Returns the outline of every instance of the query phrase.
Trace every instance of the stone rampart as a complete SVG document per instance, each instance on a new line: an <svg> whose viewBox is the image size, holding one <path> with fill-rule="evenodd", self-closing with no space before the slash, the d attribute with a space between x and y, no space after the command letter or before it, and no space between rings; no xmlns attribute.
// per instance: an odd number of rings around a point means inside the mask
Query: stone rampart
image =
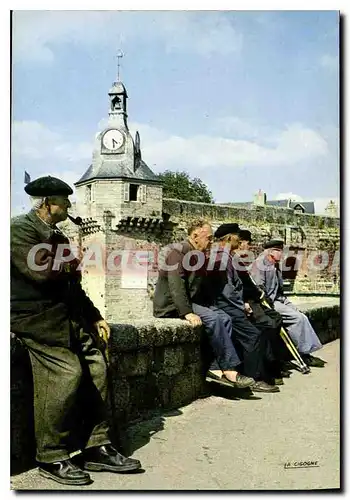
<svg viewBox="0 0 350 500"><path fill-rule="evenodd" d="M201 355L202 347L200 329L192 329L188 323L178 319L154 319L145 321L141 320L112 325L112 330L109 350L110 354L110 373L112 389L113 423L124 424L141 417L154 410L166 410L180 407L205 394L204 367ZM33 413L32 404L33 392L30 366L27 353L14 337L11 343L11 444L12 468L14 472L33 466L35 450L33 431ZM292 301L308 315L323 344L340 337L340 312L338 299L297 299Z"/></svg>

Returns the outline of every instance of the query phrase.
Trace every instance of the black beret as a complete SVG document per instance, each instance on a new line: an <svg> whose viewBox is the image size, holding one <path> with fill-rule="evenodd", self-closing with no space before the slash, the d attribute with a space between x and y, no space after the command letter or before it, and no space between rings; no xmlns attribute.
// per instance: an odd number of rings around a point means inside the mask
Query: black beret
<svg viewBox="0 0 350 500"><path fill-rule="evenodd" d="M218 227L215 232L214 235L215 238L221 238L229 234L238 234L240 230L238 224L236 223L225 223Z"/></svg>
<svg viewBox="0 0 350 500"><path fill-rule="evenodd" d="M51 196L67 196L73 194L73 191L71 187L63 181L57 178L49 176L44 176L46 177L41 177L27 184L24 189L27 194L31 196L44 196L42 197Z"/></svg>
<svg viewBox="0 0 350 500"><path fill-rule="evenodd" d="M265 249L274 248L280 249L283 250L284 245L284 241L279 239L271 239L271 240L265 243L264 246Z"/></svg>
<svg viewBox="0 0 350 500"><path fill-rule="evenodd" d="M239 231L239 235L240 239L246 241L251 242L252 240L252 236L250 231L242 229L242 230Z"/></svg>

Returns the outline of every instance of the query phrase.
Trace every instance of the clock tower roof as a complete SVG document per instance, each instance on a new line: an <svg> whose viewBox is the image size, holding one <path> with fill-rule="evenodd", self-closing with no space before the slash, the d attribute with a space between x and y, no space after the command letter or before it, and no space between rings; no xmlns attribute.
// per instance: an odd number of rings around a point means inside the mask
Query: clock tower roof
<svg viewBox="0 0 350 500"><path fill-rule="evenodd" d="M125 94L126 98L127 96L128 98L126 89L124 85L121 81L116 81L118 82L114 82L111 88L108 93L109 95L120 94Z"/></svg>
<svg viewBox="0 0 350 500"><path fill-rule="evenodd" d="M103 162L97 172L93 164L92 164L83 175L75 184L75 186L94 180L101 179L128 179L137 181L146 181L161 182L156 174L154 174L144 161L140 160L139 166L136 171L131 171L127 161L117 160L115 161L111 160L107 162Z"/></svg>
<svg viewBox="0 0 350 500"><path fill-rule="evenodd" d="M83 175L74 185L77 186L90 182L97 179L126 179L161 183L158 177L146 164L142 159L140 143L140 134L136 132L135 140L131 135L128 126L127 119L126 106L127 92L123 84L119 79L114 83L108 94L110 99L110 106L108 123L107 127L96 135L93 153L92 163Z"/></svg>

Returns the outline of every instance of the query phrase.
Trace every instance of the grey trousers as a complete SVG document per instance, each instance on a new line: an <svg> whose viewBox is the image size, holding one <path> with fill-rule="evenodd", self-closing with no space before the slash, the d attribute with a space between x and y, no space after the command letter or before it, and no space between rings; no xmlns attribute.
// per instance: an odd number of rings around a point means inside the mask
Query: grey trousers
<svg viewBox="0 0 350 500"><path fill-rule="evenodd" d="M38 343L29 338L20 337L28 349L32 366L34 391L34 413L36 444L37 449L36 458L38 462L49 463L69 459L69 453L77 450L76 444L79 440L73 434L81 432L81 436L85 436L83 429L88 432L84 444L85 448L102 445L110 443L105 403L107 398L107 367L102 353L96 346L90 334L80 330L77 334L77 345L79 345L79 355L67 348L61 347L54 347Z"/></svg>
<svg viewBox="0 0 350 500"><path fill-rule="evenodd" d="M274 303L275 310L282 316L283 324L296 347L301 354L309 354L320 349L322 345L316 333L312 327L306 315L299 311L287 297L282 297L277 300Z"/></svg>

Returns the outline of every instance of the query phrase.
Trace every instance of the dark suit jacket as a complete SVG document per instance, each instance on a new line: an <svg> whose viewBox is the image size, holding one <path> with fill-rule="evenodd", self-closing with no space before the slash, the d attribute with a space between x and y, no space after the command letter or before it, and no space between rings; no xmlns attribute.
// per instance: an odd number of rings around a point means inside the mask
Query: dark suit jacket
<svg viewBox="0 0 350 500"><path fill-rule="evenodd" d="M81 286L81 275L77 268L80 262L76 261L66 264L56 262L57 270L54 261L57 245L62 244L68 245L69 241L59 229L50 227L39 218L33 210L27 214L16 217L11 220L11 331L20 336L32 338L36 341L50 345L70 347L72 340L72 322L88 327L102 318L100 313L86 295ZM34 246L44 243L52 246L51 251L44 248L38 250L35 254L35 262L38 266L47 264L47 269L39 270L32 270L28 264L28 254Z"/></svg>
<svg viewBox="0 0 350 500"><path fill-rule="evenodd" d="M205 266L195 271L188 271L184 265L184 259L185 255L194 249L188 241L184 241L178 244L180 248L174 248L168 255L166 259L166 264L177 269L167 271L160 268L157 282L153 299L153 312L155 317L183 317L189 313L193 313L192 306L192 302L201 303L200 291L202 278L205 271ZM190 264L194 265L197 257L193 256L190 260Z"/></svg>

